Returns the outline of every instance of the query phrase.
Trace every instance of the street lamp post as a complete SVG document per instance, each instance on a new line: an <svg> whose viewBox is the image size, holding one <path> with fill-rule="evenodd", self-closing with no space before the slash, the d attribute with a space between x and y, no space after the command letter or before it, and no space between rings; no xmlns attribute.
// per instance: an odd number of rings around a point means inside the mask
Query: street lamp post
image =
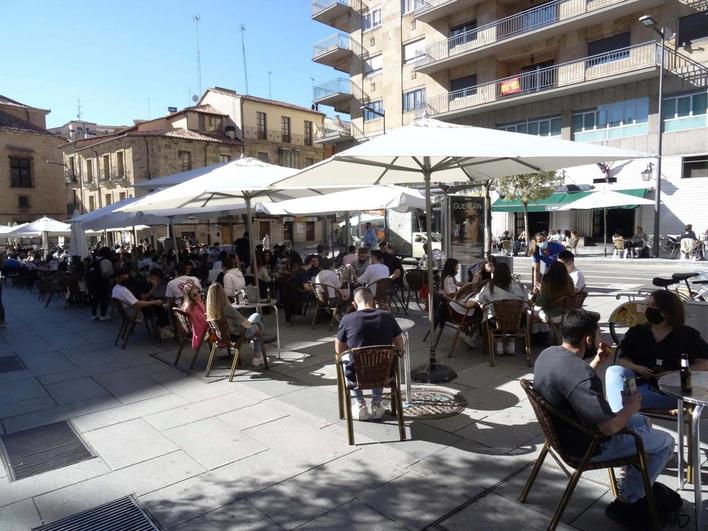
<svg viewBox="0 0 708 531"><path fill-rule="evenodd" d="M659 258L660 246L661 183L662 177L662 156L663 134L663 115L662 111L663 101L663 88L666 32L665 28L660 28L651 15L644 15L638 19L643 25L653 30L659 36L659 51L660 55L659 62L659 72L658 107L657 111L658 115L657 142L657 161L656 168L657 172L654 210L653 245L653 252L655 257Z"/></svg>
<svg viewBox="0 0 708 531"><path fill-rule="evenodd" d="M385 111L386 110L379 111L375 109L368 105L363 105L359 108L364 111L368 111L376 115L381 117L383 120L383 134L387 133L386 132Z"/></svg>

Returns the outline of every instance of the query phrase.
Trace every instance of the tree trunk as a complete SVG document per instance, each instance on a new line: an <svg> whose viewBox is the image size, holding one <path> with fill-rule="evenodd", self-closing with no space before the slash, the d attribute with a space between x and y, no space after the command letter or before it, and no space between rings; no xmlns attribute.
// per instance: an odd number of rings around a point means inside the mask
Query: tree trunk
<svg viewBox="0 0 708 531"><path fill-rule="evenodd" d="M492 248L492 221L491 202L490 191L492 180L486 181L484 186L485 190L485 256L490 256Z"/></svg>

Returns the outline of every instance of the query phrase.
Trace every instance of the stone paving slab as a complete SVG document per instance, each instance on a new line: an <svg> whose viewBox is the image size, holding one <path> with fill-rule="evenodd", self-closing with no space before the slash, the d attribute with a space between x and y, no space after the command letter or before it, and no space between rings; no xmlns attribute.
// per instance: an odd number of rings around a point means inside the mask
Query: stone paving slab
<svg viewBox="0 0 708 531"><path fill-rule="evenodd" d="M19 502L0 508L0 531L16 531L22 529L30 529L43 523L32 499Z"/></svg>
<svg viewBox="0 0 708 531"><path fill-rule="evenodd" d="M305 524L297 529L310 530L330 530L353 531L367 531L371 530L384 531L403 531L405 528L367 505L357 502L352 502L341 506Z"/></svg>
<svg viewBox="0 0 708 531"><path fill-rule="evenodd" d="M181 531L269 531L281 528L265 514L257 509L247 500L242 500L224 506L174 528Z"/></svg>
<svg viewBox="0 0 708 531"><path fill-rule="evenodd" d="M49 393L59 405L65 405L75 403L80 403L88 400L107 397L111 396L108 390L102 386L95 380L89 377L85 377L52 384L45 385L46 389Z"/></svg>
<svg viewBox="0 0 708 531"><path fill-rule="evenodd" d="M185 399L171 393L164 395L149 399L96 412L73 418L72 422L77 429L84 432L139 418L152 414L184 405L188 403Z"/></svg>

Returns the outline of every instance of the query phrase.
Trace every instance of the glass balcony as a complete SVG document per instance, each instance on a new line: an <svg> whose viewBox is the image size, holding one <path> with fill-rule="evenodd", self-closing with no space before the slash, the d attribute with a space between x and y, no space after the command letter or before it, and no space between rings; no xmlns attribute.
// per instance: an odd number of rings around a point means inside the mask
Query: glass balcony
<svg viewBox="0 0 708 531"><path fill-rule="evenodd" d="M345 32L349 33L361 27L361 13L368 8L361 0L312 0L312 19Z"/></svg>

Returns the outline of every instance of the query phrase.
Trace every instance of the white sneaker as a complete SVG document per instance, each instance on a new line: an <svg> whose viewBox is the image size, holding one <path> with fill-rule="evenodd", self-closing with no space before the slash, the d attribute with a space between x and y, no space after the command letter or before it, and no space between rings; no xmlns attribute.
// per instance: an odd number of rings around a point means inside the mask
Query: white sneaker
<svg viewBox="0 0 708 531"><path fill-rule="evenodd" d="M495 354L500 355L500 354L504 354L504 346L502 341L496 341L496 343Z"/></svg>
<svg viewBox="0 0 708 531"><path fill-rule="evenodd" d="M472 335L465 335L464 337L464 341L469 347L473 349L477 347L477 345L476 336Z"/></svg>
<svg viewBox="0 0 708 531"><path fill-rule="evenodd" d="M264 365L264 362L261 354L257 354L255 352L251 362L253 367L260 367Z"/></svg>
<svg viewBox="0 0 708 531"><path fill-rule="evenodd" d="M511 341L505 342L503 352L508 355L514 355L515 353L515 342L516 341L512 340Z"/></svg>
<svg viewBox="0 0 708 531"><path fill-rule="evenodd" d="M373 420L379 420L384 417L385 412L385 408L379 403L378 404L372 403L371 407L370 418Z"/></svg>
<svg viewBox="0 0 708 531"><path fill-rule="evenodd" d="M366 421L370 419L370 416L366 404L352 403L352 416L353 420Z"/></svg>

